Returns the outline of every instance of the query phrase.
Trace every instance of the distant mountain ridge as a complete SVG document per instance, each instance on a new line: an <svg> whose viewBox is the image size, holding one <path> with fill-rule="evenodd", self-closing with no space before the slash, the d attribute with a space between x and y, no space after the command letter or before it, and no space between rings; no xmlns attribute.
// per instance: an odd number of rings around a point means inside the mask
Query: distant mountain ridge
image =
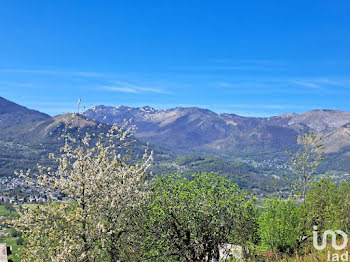
<svg viewBox="0 0 350 262"><path fill-rule="evenodd" d="M0 97L0 176L7 175L12 176L14 171L20 169L35 168L37 163L46 164L50 163L48 159L48 152L58 152L59 147L62 146L62 140L57 139L64 133L68 122L74 127L78 122L83 132L89 129L94 131L99 123L86 118L85 116L79 115L73 117L72 113L53 117L35 110L29 109L12 102L4 98ZM71 131L76 132L76 130Z"/></svg>
<svg viewBox="0 0 350 262"><path fill-rule="evenodd" d="M0 97L0 131L5 129L11 127L15 125L25 125L30 124L34 122L39 121L50 118L50 116L35 110L32 110L25 107L21 106L2 97Z"/></svg>
<svg viewBox="0 0 350 262"><path fill-rule="evenodd" d="M24 170L30 169L35 170L37 162L42 165L55 167L54 163L48 159L48 152L59 154L59 148L63 145L63 140L58 138L67 131L67 127L69 127L69 133L75 136L86 133L93 134L105 133L111 128L109 124L101 124L80 114L71 114L69 113L52 117L34 110L28 109L5 99L1 97L0 112L0 121L2 121L2 125L0 125L0 176L12 176L15 170L23 169ZM168 150L163 151L151 145L149 149L154 152L154 160L151 171L158 175L165 175L169 173L178 173L185 177L189 176L195 172L221 172L221 174L229 177L243 188L259 192L265 192L272 183L274 178L257 173L253 167L243 163L231 163L218 158L203 156L178 156L173 154ZM131 159L137 159L143 154L147 144L137 140L131 147ZM145 112L151 108L144 108Z"/></svg>
<svg viewBox="0 0 350 262"><path fill-rule="evenodd" d="M86 111L84 115L99 122L112 124L121 122L125 119L132 119L137 128L136 137L164 147L171 147L175 150L183 150L188 151L195 150L239 155L260 152L268 154L277 151L282 151L286 148L295 145L297 135L312 131L319 133L325 137L327 152L336 152L350 145L349 133L350 119L350 112L335 110L313 110L300 114L290 113L269 117L244 117L229 113L218 114L207 109L202 109L194 107L186 108L179 107L165 110L157 110L148 106L137 108L123 106L119 107L97 106ZM339 142L334 144L335 140Z"/></svg>
<svg viewBox="0 0 350 262"><path fill-rule="evenodd" d="M323 136L327 151L326 159L323 164L322 172L330 170L350 173L350 112L331 110L314 110L300 114L288 113L271 117L245 117L229 113L218 114L207 109L178 107L173 109L157 110L148 106L137 108L123 106L119 107L97 106L86 111L82 114L66 114L53 117L43 113L23 107L0 97L0 176L13 174L14 170L31 168L35 168L36 163L49 164L47 157L48 152L57 152L62 143L59 139L69 123L72 128L69 132L94 133L105 132L110 128L110 124L122 123L126 119L132 119L137 128L134 134L138 140L136 145L133 149L137 154L145 149L146 142L150 142L151 149L155 151L155 161L152 169L156 175L171 173L179 173L186 177L195 172L220 172L224 175L229 177L243 188L258 192L262 192L273 185L276 177L287 177L291 174L283 167L288 159L284 149L296 148L296 135L312 131L318 132ZM283 188L283 181L279 180Z"/></svg>

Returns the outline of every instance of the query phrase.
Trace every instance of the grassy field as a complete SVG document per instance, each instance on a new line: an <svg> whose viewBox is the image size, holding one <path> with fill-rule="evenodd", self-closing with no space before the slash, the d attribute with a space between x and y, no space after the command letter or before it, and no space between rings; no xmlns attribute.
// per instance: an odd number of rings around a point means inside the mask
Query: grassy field
<svg viewBox="0 0 350 262"><path fill-rule="evenodd" d="M1 228L0 233L0 243L6 243L7 245L12 247L12 252L13 254L8 258L10 258L15 262L20 261L13 255L17 254L21 245L18 245L18 239L21 238L17 236L14 230L15 229L11 229L9 224L8 223L11 218L14 218L18 216L18 215L11 205L10 206L0 205L0 224Z"/></svg>
<svg viewBox="0 0 350 262"><path fill-rule="evenodd" d="M11 217L16 216L16 212L10 210L5 207L5 205L0 205L0 216Z"/></svg>

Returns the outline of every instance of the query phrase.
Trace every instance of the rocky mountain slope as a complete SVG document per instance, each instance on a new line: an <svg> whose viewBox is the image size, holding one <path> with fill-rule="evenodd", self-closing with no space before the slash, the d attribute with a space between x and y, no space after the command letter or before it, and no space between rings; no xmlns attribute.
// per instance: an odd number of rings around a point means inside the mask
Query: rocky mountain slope
<svg viewBox="0 0 350 262"><path fill-rule="evenodd" d="M337 111L333 110L314 110L300 114L290 113L266 118L244 117L233 114L217 114L207 109L191 108L177 108L165 110L156 110L150 107L132 108L123 106L117 107L96 106L92 109L87 110L84 114L89 118L104 123L119 123L126 119L132 119L134 124L138 127L136 136L164 146L173 146L176 148L193 148L213 150L217 152L230 150L234 153L237 149L249 152L252 144L252 150L259 148L268 150L285 146L289 146L295 142L296 135L311 131L322 134L327 137L326 142L330 144L335 137L346 136L348 127L350 123L350 112ZM347 141L343 141L344 143L336 148L332 147L329 152L333 152L347 145Z"/></svg>
<svg viewBox="0 0 350 262"><path fill-rule="evenodd" d="M285 158L285 148L295 148L297 135L312 131L323 136L327 154L333 159L331 169L350 170L350 164L343 167L345 160L350 159L350 112L331 110L313 110L301 114L289 113L266 118L244 117L233 114L218 114L206 109L194 108L184 108L180 107L166 110L156 110L150 107L135 108L123 106L119 107L97 106L86 111L84 115L99 122L112 124L121 122L125 119L131 119L138 129L135 134L139 139L152 142L150 143L182 153L203 153L234 157L247 157L260 160L274 158ZM336 161L342 162L341 166L336 167ZM331 164L326 161L327 165Z"/></svg>
<svg viewBox="0 0 350 262"><path fill-rule="evenodd" d="M12 138L19 136L22 132L26 132L27 128L36 122L45 120L50 118L50 116L40 112L34 110L28 109L24 107L0 97L0 135L2 140L9 140Z"/></svg>
<svg viewBox="0 0 350 262"><path fill-rule="evenodd" d="M327 153L326 160L323 165L322 172L333 170L349 172L350 168L350 112L326 110L316 110L298 114L290 113L267 118L244 117L233 114L218 114L206 109L194 108L177 108L165 110L156 110L150 107L134 108L124 106L118 107L97 106L88 110L82 115L68 114L52 117L34 110L28 109L0 97L0 176L13 174L14 170L36 167L36 163L48 164L47 152L56 152L62 143L58 138L67 130L67 125L71 126L70 132L92 133L107 132L110 124L121 123L125 119L132 119L137 128L134 134L138 140L133 150L137 155L143 152L146 142L151 142L151 149L155 151L155 160L152 170L155 174L160 175L177 172L187 177L194 172L218 172L231 178L242 187L260 192L273 185L276 178L285 177L290 175L283 166L287 160L285 149L295 147L296 135L311 131L318 132L324 137Z"/></svg>
<svg viewBox="0 0 350 262"><path fill-rule="evenodd" d="M87 132L91 134L95 133L106 132L111 126L106 123L101 125L99 122L90 119L83 115L68 114L52 117L34 110L28 109L5 99L1 97L0 112L0 176L9 176L13 175L15 170L24 169L35 169L37 163L44 165L56 166L48 158L48 152L60 153L57 151L64 141L59 139L61 135L67 131L69 125L69 133L75 136ZM160 149L150 145L150 150L154 151L155 160L150 171L157 175L165 175L171 173L178 173L184 176L188 177L197 172L218 172L228 177L237 183L240 187L251 190L255 192L267 192L274 182L273 177L262 174L248 164L237 161L235 162L209 156L188 155L178 156L174 154L167 148ZM137 140L132 149L132 158L136 158L145 152L146 143ZM210 122L210 115L215 123L215 114L207 110L199 116ZM218 136L214 133L212 138L199 138L198 142L199 145L206 142L210 142ZM173 121L165 116L163 120L165 126ZM195 113L202 111L201 110L193 109L193 116L189 116L195 118ZM196 124L191 127L193 132L196 132ZM121 122L125 115L121 118L117 118L117 122ZM143 108L145 112L151 110L151 108ZM173 126L176 131L176 124Z"/></svg>
<svg viewBox="0 0 350 262"><path fill-rule="evenodd" d="M68 125L72 127L72 132L76 132L79 124L82 133L90 130L95 131L99 123L90 120L85 117L69 114L53 117L37 111L29 109L0 97L0 176L9 175L13 175L15 170L31 168L35 168L37 163L46 164L51 164L48 158L48 152L58 152L59 147L62 146L63 141L58 139L65 131Z"/></svg>

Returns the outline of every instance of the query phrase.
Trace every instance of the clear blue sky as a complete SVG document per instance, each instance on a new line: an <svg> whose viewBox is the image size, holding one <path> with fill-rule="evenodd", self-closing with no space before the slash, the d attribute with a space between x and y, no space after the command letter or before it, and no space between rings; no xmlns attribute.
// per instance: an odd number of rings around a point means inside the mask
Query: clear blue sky
<svg viewBox="0 0 350 262"><path fill-rule="evenodd" d="M77 101L80 96L85 107L98 104L139 106L148 105L158 108L169 108L179 106L196 106L208 108L218 112L229 112L245 115L267 116L288 112L302 112L317 108L350 110L350 0L254 0L215 0L210 1L200 0L87 1L40 0L32 1L2 0L0 4L0 96L24 105L53 115L75 110Z"/></svg>

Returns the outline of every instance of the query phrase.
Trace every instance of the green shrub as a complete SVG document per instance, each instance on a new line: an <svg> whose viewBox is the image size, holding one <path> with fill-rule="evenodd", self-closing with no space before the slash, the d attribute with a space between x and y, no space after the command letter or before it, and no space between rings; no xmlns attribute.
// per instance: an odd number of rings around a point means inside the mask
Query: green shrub
<svg viewBox="0 0 350 262"><path fill-rule="evenodd" d="M279 199L272 199L266 201L264 209L259 218L259 233L262 245L270 249L277 248L281 252L291 252L298 247L303 230L303 206L299 206L294 202L290 200L288 201L283 201Z"/></svg>
<svg viewBox="0 0 350 262"><path fill-rule="evenodd" d="M141 217L138 222L142 222L144 229L144 243L145 255L153 261L168 261L172 259L176 261L210 261L218 256L219 249L222 245L229 244L241 245L246 247L255 241L257 230L256 208L253 201L249 198L247 194L229 181L212 173L208 174L195 174L192 180L184 179L178 176L154 179L149 200Z"/></svg>
<svg viewBox="0 0 350 262"><path fill-rule="evenodd" d="M306 210L307 220L307 229L312 231L312 228L315 224L321 232L327 230L334 230L342 228L341 222L342 194L340 194L339 187L333 182L329 179L322 179L321 181L315 182L312 184L306 196L306 200L307 206Z"/></svg>

